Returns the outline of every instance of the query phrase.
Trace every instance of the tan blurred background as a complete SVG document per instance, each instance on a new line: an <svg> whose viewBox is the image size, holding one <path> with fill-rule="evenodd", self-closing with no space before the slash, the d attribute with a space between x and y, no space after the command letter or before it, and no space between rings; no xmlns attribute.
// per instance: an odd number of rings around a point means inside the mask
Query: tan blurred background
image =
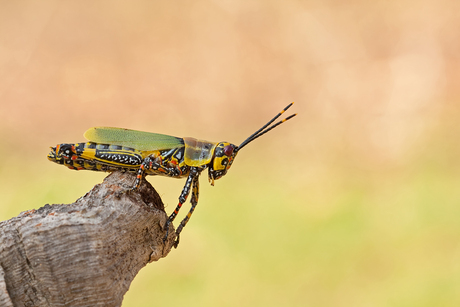
<svg viewBox="0 0 460 307"><path fill-rule="evenodd" d="M4 220L47 203L72 203L107 175L94 172L74 172L46 161L49 147L58 143L83 141L83 132L91 126L114 126L217 141L241 142L291 101L296 102L291 109L300 115L243 149L228 175L211 187L201 178L200 204L183 233L181 245L166 258L143 269L132 284L122 306L460 306L460 165L459 161L460 69L460 1L291 1L0 1L0 6L0 219ZM149 180L158 190L170 213L185 181L150 176Z"/></svg>

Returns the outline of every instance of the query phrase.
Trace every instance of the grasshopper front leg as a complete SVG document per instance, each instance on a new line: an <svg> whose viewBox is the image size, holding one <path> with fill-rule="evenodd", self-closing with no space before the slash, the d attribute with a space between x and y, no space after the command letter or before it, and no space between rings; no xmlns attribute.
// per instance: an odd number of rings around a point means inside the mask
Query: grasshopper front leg
<svg viewBox="0 0 460 307"><path fill-rule="evenodd" d="M179 198L179 202L174 211L169 217L164 227L166 228L166 233L163 239L164 243L166 241L169 233L169 226L174 220L183 204L184 204L192 188L192 200L191 198L192 207L187 215L181 223L176 231L177 238L174 244L174 246L176 249L179 242L179 235L181 231L190 218L197 204L198 198L198 192L199 186L198 182L200 173L204 169L197 167L191 167L189 176L188 176L184 187Z"/></svg>
<svg viewBox="0 0 460 307"><path fill-rule="evenodd" d="M189 220L198 202L199 190L199 176L197 176L193 178L192 187L191 203L191 207L186 217L182 220L180 224L176 230L176 240L174 244L174 246L176 249L179 243L179 237L182 230L185 226Z"/></svg>

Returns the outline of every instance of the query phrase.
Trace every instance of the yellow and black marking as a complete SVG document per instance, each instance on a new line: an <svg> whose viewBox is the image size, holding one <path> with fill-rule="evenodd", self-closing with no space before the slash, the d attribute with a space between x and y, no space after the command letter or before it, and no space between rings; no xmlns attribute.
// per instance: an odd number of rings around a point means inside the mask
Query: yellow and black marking
<svg viewBox="0 0 460 307"><path fill-rule="evenodd" d="M48 155L49 160L75 170L88 170L108 172L119 171L133 172L137 174L133 187L129 191L138 189L145 175L158 175L178 178L187 177L185 185L179 197L179 202L174 211L169 217L164 227L166 231L164 242L168 236L169 226L175 218L191 191L191 208L176 230L176 240L174 246L178 246L180 233L190 219L198 202L199 190L199 177L202 171L208 168L208 176L210 183L214 186L214 181L225 175L230 168L239 150L257 138L295 116L295 113L270 126L281 115L294 104L291 103L265 125L249 137L238 146L227 142L210 142L189 137L181 138L166 135L126 129L109 127L94 127L86 131L84 135L89 141L75 144L59 144L55 147L51 147L51 151Z"/></svg>

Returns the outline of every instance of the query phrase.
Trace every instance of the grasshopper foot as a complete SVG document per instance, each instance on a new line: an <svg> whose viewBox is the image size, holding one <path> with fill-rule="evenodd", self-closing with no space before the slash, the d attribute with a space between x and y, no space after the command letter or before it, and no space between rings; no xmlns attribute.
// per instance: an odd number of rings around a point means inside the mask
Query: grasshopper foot
<svg viewBox="0 0 460 307"><path fill-rule="evenodd" d="M169 232L169 223L167 223L168 226L165 225L166 229L166 232L164 237L163 238L163 243L165 244L168 238ZM176 231L176 238L173 244L174 248L178 248L177 247L179 243L179 235Z"/></svg>
<svg viewBox="0 0 460 307"><path fill-rule="evenodd" d="M173 245L175 249L176 247L177 249L177 247L179 243L179 234L177 234L176 239Z"/></svg>

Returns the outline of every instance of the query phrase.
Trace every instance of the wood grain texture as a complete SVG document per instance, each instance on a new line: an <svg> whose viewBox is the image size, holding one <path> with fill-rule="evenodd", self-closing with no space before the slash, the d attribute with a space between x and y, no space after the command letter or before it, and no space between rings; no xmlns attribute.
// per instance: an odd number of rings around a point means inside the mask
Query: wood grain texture
<svg viewBox="0 0 460 307"><path fill-rule="evenodd" d="M163 244L164 226L167 218L161 198L150 184L144 180L138 192L120 193L133 185L135 175L115 172L111 174L100 184L74 203L66 205L46 205L38 209L25 212L16 217L0 223L0 306L120 306L124 295L132 281L140 269L150 262L156 261L168 254L175 238L174 228L170 227L170 235L167 241Z"/></svg>

